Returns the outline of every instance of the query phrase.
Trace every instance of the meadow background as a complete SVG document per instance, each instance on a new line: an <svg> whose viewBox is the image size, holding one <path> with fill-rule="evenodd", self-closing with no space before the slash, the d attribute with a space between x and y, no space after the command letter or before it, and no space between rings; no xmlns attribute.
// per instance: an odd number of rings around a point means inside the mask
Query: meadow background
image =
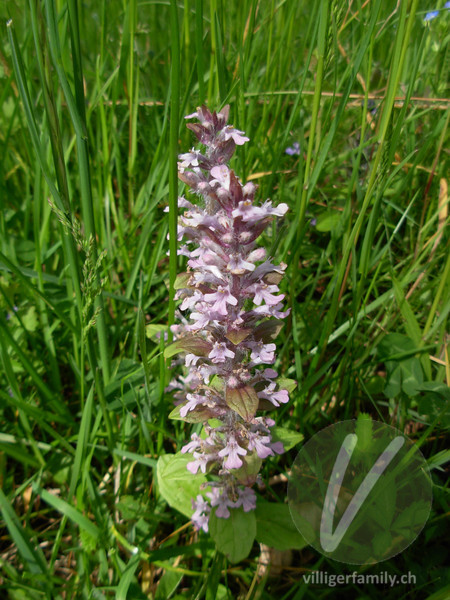
<svg viewBox="0 0 450 600"><path fill-rule="evenodd" d="M399 598L443 600L450 597L448 565L448 476L446 472L450 374L447 326L450 303L450 267L447 182L449 101L448 94L450 12L441 1L242 0L102 1L11 0L0 5L0 484L0 596L9 599L220 599ZM204 102L213 110L231 104L230 122L247 133L251 142L238 149L232 166L241 179L258 183L260 201L286 202L291 209L262 240L276 260L289 265L282 283L292 313L277 341L277 370L299 382L290 402L276 412L277 423L309 438L326 425L363 414L398 427L418 443L432 472L434 500L430 518L416 542L397 557L369 568L332 562L308 547L271 555L285 567L263 566L268 550L255 542L248 558L236 564L227 561L208 536L195 533L187 517L170 507L160 492L155 473L158 456L177 453L192 431L191 425L167 419L174 402L164 390L171 377L162 339L154 336L174 321L173 280L185 260L168 253L169 216L163 208L175 205L178 190L176 159L195 143L182 118ZM305 585L301 575L319 568L330 573L415 573L417 584L385 588L349 584L335 588ZM263 500L283 502L286 498L286 478L299 446L265 463Z"/></svg>

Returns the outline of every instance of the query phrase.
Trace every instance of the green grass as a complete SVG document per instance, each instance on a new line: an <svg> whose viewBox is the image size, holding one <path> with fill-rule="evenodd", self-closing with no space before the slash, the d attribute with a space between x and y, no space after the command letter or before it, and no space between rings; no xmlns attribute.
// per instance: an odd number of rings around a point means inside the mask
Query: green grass
<svg viewBox="0 0 450 600"><path fill-rule="evenodd" d="M168 507L156 484L156 461L160 455L177 452L190 433L190 425L167 419L174 402L164 391L172 375L163 356L164 342L149 336L148 324L166 326L174 321L173 281L183 262L176 257L174 209L169 218L163 207L174 208L179 191L176 158L194 144L182 118L203 102L213 109L231 104L231 122L250 137L250 143L238 149L232 166L241 179L259 183L259 198L288 203L290 210L263 240L273 257L288 264L283 285L292 313L278 340L278 370L299 382L290 402L276 413L277 423L310 436L329 424L365 413L401 429L420 444L435 482L433 510L423 532L412 546L390 561L359 571L415 572L418 583L382 590L386 598L448 598L449 592L446 516L449 508L445 463L450 374L447 325L450 306L450 258L447 228L449 10L425 24L424 15L445 2L326 1L196 1L11 2L1 5L2 29L0 40L0 483L0 596L10 599L186 598L301 599L333 597L378 598L381 590L375 586L312 587L302 582L302 573L318 568L340 574L354 569L326 559L311 549L293 552L288 566L275 578L257 569L261 550L256 543L248 559L236 565L227 562L207 536L197 536L183 515ZM405 383L411 352L398 355L396 373L380 350L380 341L393 332L411 339L415 369L410 388ZM265 465L264 479L288 473L299 447ZM261 492L264 499L284 502L287 486L278 483ZM297 140L301 154L289 157L284 150ZM421 379L438 391L420 390Z"/></svg>

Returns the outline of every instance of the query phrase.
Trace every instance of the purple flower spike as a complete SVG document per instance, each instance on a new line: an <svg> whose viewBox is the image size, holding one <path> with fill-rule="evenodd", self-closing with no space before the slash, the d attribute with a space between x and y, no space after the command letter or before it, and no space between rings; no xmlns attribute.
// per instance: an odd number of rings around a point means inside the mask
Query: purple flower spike
<svg viewBox="0 0 450 600"><path fill-rule="evenodd" d="M193 474L202 473L215 478L207 483L213 490L194 499L192 521L197 530L208 531L208 521L212 508L218 518L228 518L231 510L241 507L246 513L256 508L256 496L251 487L260 479L253 466L260 460L283 452L282 443L272 441L271 429L276 421L256 413L288 402L288 392L277 383L278 372L265 366L276 363L276 345L274 341L279 328L274 319L284 319L290 312L281 310L284 297L278 286L287 265L276 266L256 241L275 217L283 217L288 210L287 203L273 205L271 200L255 204L257 186L251 182L243 185L228 163L236 148L249 141L243 132L228 124L229 106L216 113L203 106L185 118L198 120L187 124L201 146L179 156L179 177L191 190L191 197L179 197L180 213L178 239L185 239L177 254L187 257L187 272L180 275L176 296L181 301L179 309L188 313L188 319L179 315L180 323L172 328L177 346L186 355L175 364L183 364L188 373L172 382L169 387L180 405L179 416L189 422L203 423L203 435L194 434L180 452L193 455L186 468ZM292 155L301 152L298 144L294 143Z"/></svg>

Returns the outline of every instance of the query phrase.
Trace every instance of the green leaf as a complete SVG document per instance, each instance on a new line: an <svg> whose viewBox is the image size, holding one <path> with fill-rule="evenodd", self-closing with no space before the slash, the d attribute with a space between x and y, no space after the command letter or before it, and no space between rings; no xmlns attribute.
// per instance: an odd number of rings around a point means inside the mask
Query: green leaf
<svg viewBox="0 0 450 600"><path fill-rule="evenodd" d="M280 389L284 389L288 391L290 393L294 391L297 386L297 381L287 378L281 377L276 380L276 381Z"/></svg>
<svg viewBox="0 0 450 600"><path fill-rule="evenodd" d="M218 550L227 556L228 560L235 563L247 558L252 548L257 529L255 511L244 512L242 508L237 509L231 509L229 518L225 519L216 517L215 511L212 511L209 522L209 531L212 538L216 544Z"/></svg>
<svg viewBox="0 0 450 600"><path fill-rule="evenodd" d="M450 585L446 585L445 587L432 594L428 596L425 600L447 600L450 596Z"/></svg>
<svg viewBox="0 0 450 600"><path fill-rule="evenodd" d="M407 538L411 537L411 531L413 531L420 528L427 519L430 512L430 507L428 503L424 501L416 501L411 504L404 510L401 513L394 522L391 528L402 535Z"/></svg>
<svg viewBox="0 0 450 600"><path fill-rule="evenodd" d="M179 404L181 405L178 405L170 412L169 417L170 419L177 420L185 420L184 418L180 416L180 411L183 405L184 404Z"/></svg>
<svg viewBox="0 0 450 600"><path fill-rule="evenodd" d="M437 396L446 403L450 403L450 387L442 383L435 381L429 381L423 383L418 389L422 392L427 392Z"/></svg>
<svg viewBox="0 0 450 600"><path fill-rule="evenodd" d="M406 356L419 352L413 341L409 337L402 334L392 333L387 335L382 339L377 348L380 357L382 361L391 360L401 360Z"/></svg>
<svg viewBox="0 0 450 600"><path fill-rule="evenodd" d="M221 394L223 393L224 387L224 382L221 376L217 375L213 375L210 380L209 384L209 388L210 387Z"/></svg>
<svg viewBox="0 0 450 600"><path fill-rule="evenodd" d="M404 294L403 290L399 282L393 277L392 279L394 288L394 292L396 300L402 315L405 321L405 329L410 338L412 339L416 347L420 347L422 345L422 334L421 329L414 313ZM428 378L431 378L431 365L429 355L426 353L422 355L421 360L426 374Z"/></svg>
<svg viewBox="0 0 450 600"><path fill-rule="evenodd" d="M427 463L430 470L437 469L443 471L443 469L441 469L441 465L445 464L450 461L450 449L446 449L448 450L443 450L434 455L428 459Z"/></svg>
<svg viewBox="0 0 450 600"><path fill-rule="evenodd" d="M187 413L185 417L181 417L180 411L186 403L178 405L173 409L169 415L169 418L176 420L181 420L190 423L202 423L207 421L211 416L211 410L207 407L199 405L192 410Z"/></svg>
<svg viewBox="0 0 450 600"><path fill-rule="evenodd" d="M374 555L378 557L382 557L390 547L392 543L392 538L391 534L387 531L381 531L374 535L373 539L372 544Z"/></svg>
<svg viewBox="0 0 450 600"><path fill-rule="evenodd" d="M397 489L395 485L385 485L382 490L379 490L373 503L370 507L367 513L368 517L370 516L373 520L385 530L389 528L393 520L396 508ZM390 544L390 543L384 547L387 548Z"/></svg>
<svg viewBox="0 0 450 600"><path fill-rule="evenodd" d="M421 363L418 358L414 357L406 361L402 361L401 365L402 373L402 390L409 396L414 396L418 394L418 388L423 382L423 372Z"/></svg>
<svg viewBox="0 0 450 600"><path fill-rule="evenodd" d="M145 326L145 330L146 336L147 337L159 343L159 337L164 334L167 330L168 329L167 325L157 324L149 324Z"/></svg>
<svg viewBox="0 0 450 600"><path fill-rule="evenodd" d="M308 545L306 541L297 529L290 514L289 506L281 503L258 502L256 510L257 531L256 536L257 541L278 550L301 549Z"/></svg>
<svg viewBox="0 0 450 600"><path fill-rule="evenodd" d="M423 372L420 360L413 355L421 350L417 348L415 343L407 336L397 333L387 334L379 344L377 349L381 359L386 364L387 376L387 383L383 393L389 398L394 398L402 391L409 396L415 396L418 392L418 388L423 384Z"/></svg>
<svg viewBox="0 0 450 600"><path fill-rule="evenodd" d="M23 528L18 517L13 508L1 489L0 490L0 509L6 526L18 552L32 574L46 574L48 570L44 555L39 545L34 543Z"/></svg>
<svg viewBox="0 0 450 600"><path fill-rule="evenodd" d="M164 353L165 358L169 358L180 352L185 352L192 353L198 356L207 356L211 351L212 347L211 343L198 336L188 335L177 340L165 348Z"/></svg>
<svg viewBox="0 0 450 600"><path fill-rule="evenodd" d="M142 558L138 555L131 557L125 569L121 575L119 584L116 591L116 600L127 600L129 597L128 592L131 584L132 584L135 573L140 563L141 559Z"/></svg>
<svg viewBox="0 0 450 600"><path fill-rule="evenodd" d="M285 428L284 427L274 426L271 430L272 441L276 442L278 441L283 443L284 450L287 451L289 450L299 443L304 439L304 435L296 431Z"/></svg>
<svg viewBox="0 0 450 600"><path fill-rule="evenodd" d="M113 362L112 366L114 374L113 377L105 388L105 396L110 410L114 410L113 405L114 401L119 398L122 401L118 403L118 407L121 411L123 406L129 400L135 403L135 390L145 384L145 377L142 363L126 358L122 358L119 363Z"/></svg>
<svg viewBox="0 0 450 600"><path fill-rule="evenodd" d="M406 331L416 347L421 346L422 338L421 330L413 311L405 297L403 290L399 282L394 278L392 279L395 297L399 308L405 320L405 325Z"/></svg>
<svg viewBox="0 0 450 600"><path fill-rule="evenodd" d="M184 289L188 287L188 283L192 276L192 273L184 272L183 273L179 273L176 278L174 284L174 288L175 290Z"/></svg>
<svg viewBox="0 0 450 600"><path fill-rule="evenodd" d="M35 260L36 254L36 247L34 242L30 240L25 240L15 239L15 250L20 263L31 263Z"/></svg>
<svg viewBox="0 0 450 600"><path fill-rule="evenodd" d="M206 590L206 594L203 600L231 600L226 590L224 595L221 588L225 587L220 584L223 572L225 559L224 555L216 551L212 560L209 564Z"/></svg>
<svg viewBox="0 0 450 600"><path fill-rule="evenodd" d="M373 435L373 423L370 415L363 413L359 413L357 419L355 433L357 436L357 445L355 449L356 450L363 452L371 447Z"/></svg>
<svg viewBox="0 0 450 600"><path fill-rule="evenodd" d="M32 485L33 489L43 500L57 511L66 517L77 525L83 530L97 543L101 532L98 527L89 518L84 515L77 509L66 501L42 488L34 482Z"/></svg>
<svg viewBox="0 0 450 600"><path fill-rule="evenodd" d="M401 377L401 370L399 366L396 366L393 370L389 371L388 369L388 381L383 391L383 392L387 398L395 398L401 391L402 387L401 382L402 384Z"/></svg>
<svg viewBox="0 0 450 600"><path fill-rule="evenodd" d="M85 530L81 528L80 533L80 538L81 546L84 552L88 554L93 554L96 550L98 545L96 539Z"/></svg>
<svg viewBox="0 0 450 600"><path fill-rule="evenodd" d="M423 373L421 364L418 358L412 357L399 362L389 361L385 364L388 372L388 382L384 391L385 395L389 398L395 397L401 390L408 396L416 396L419 392L419 388L423 382Z"/></svg>
<svg viewBox="0 0 450 600"><path fill-rule="evenodd" d="M246 456L242 458L243 462L242 467L233 471L237 481L242 484L252 486L256 481L256 477L260 470L262 462L262 459L260 459L255 451L253 452L249 452Z"/></svg>
<svg viewBox="0 0 450 600"><path fill-rule="evenodd" d="M443 428L450 428L450 388L443 383L435 382L425 382L417 387L417 391L421 393L421 397L417 400L418 404L418 412L424 415L428 419L437 419Z"/></svg>
<svg viewBox="0 0 450 600"><path fill-rule="evenodd" d="M251 386L242 386L244 387L232 388L227 388L225 398L227 406L236 412L247 422L251 420L254 416L258 407L259 399L253 387Z"/></svg>
<svg viewBox="0 0 450 600"><path fill-rule="evenodd" d="M38 324L38 320L35 308L33 305L26 313L22 318L22 321L26 330L29 332L33 332L37 330Z"/></svg>
<svg viewBox="0 0 450 600"><path fill-rule="evenodd" d="M272 319L273 320L266 321L257 326L254 332L254 337L256 341L262 341L266 343L275 340L285 324L276 320Z"/></svg>
<svg viewBox="0 0 450 600"><path fill-rule="evenodd" d="M186 455L178 453L174 455L167 454L160 457L157 463L157 480L160 493L169 505L177 510L189 518L193 515L192 502L200 492L200 488L201 484L206 482L206 477L202 474L195 475L187 470L187 464L193 460L191 455Z"/></svg>
<svg viewBox="0 0 450 600"><path fill-rule="evenodd" d="M9 440L4 444L2 440L5 434L1 434L0 440L0 452L4 453L12 457L21 464L30 465L37 469L41 466L40 461L35 458L28 448L22 446L21 442L15 440L14 436L10 436L12 437L11 443Z"/></svg>
<svg viewBox="0 0 450 600"><path fill-rule="evenodd" d="M155 600L168 600L173 594L176 590L180 583L184 575L182 573L175 571L166 571L162 576L158 583L156 590L155 596Z"/></svg>
<svg viewBox="0 0 450 600"><path fill-rule="evenodd" d="M136 453L118 448L113 448L113 454L114 454L128 460L153 468L157 465L156 459Z"/></svg>
<svg viewBox="0 0 450 600"><path fill-rule="evenodd" d="M235 345L237 345L248 337L252 331L251 329L241 329L239 330L229 330L225 335L225 337Z"/></svg>
<svg viewBox="0 0 450 600"><path fill-rule="evenodd" d="M316 225L316 229L321 232L328 232L333 230L337 228L341 220L341 213L334 210L329 210L331 211L327 211L318 217Z"/></svg>

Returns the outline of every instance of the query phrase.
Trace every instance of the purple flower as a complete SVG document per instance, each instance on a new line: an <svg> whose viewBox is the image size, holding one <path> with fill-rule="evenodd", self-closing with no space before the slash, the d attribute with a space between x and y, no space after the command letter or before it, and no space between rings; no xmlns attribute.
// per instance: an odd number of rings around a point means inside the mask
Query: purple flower
<svg viewBox="0 0 450 600"><path fill-rule="evenodd" d="M232 215L235 219L240 217L244 222L251 222L255 223L272 215L279 216L283 216L287 211L289 207L285 204L281 204L276 207L272 208L272 204L270 200L266 201L262 206L258 207L253 205L250 200L240 201L236 210L233 210Z"/></svg>
<svg viewBox="0 0 450 600"><path fill-rule="evenodd" d="M200 513L204 512L208 512L210 509L209 503L205 500L203 496L199 494L198 496L197 494L196 501L192 500L193 507L196 512Z"/></svg>
<svg viewBox="0 0 450 600"><path fill-rule="evenodd" d="M191 518L192 521L197 530L203 529L202 530L206 533L208 532L209 524L209 516L203 513L197 514L199 513L194 512Z"/></svg>
<svg viewBox="0 0 450 600"><path fill-rule="evenodd" d="M206 294L205 293L204 298L206 302L213 303L211 310L215 311L224 316L228 314L226 304L229 304L233 306L236 306L238 302L236 298L231 294L229 287L223 287L219 285L217 291L218 292Z"/></svg>
<svg viewBox="0 0 450 600"><path fill-rule="evenodd" d="M210 499L212 507L216 507L215 515L220 518L228 518L230 515L229 507L236 507L236 503L231 500L228 496L228 492L225 487L221 492L218 488L214 488L213 491L206 494Z"/></svg>
<svg viewBox="0 0 450 600"><path fill-rule="evenodd" d="M283 454L285 450L284 449L282 442L277 441L279 442L275 442L271 443L271 447L273 451L277 454Z"/></svg>
<svg viewBox="0 0 450 600"><path fill-rule="evenodd" d="M260 341L258 342L250 342L248 345L252 350L250 357L254 364L268 363L269 364L273 363L275 359L274 357L274 353L276 349L276 344L264 344Z"/></svg>
<svg viewBox="0 0 450 600"><path fill-rule="evenodd" d="M214 363L220 363L225 362L227 358L233 358L235 355L235 353L227 348L226 344L222 342L215 342L213 348L208 356L212 361Z"/></svg>
<svg viewBox="0 0 450 600"><path fill-rule="evenodd" d="M188 463L187 468L191 473L196 474L199 468L204 473L206 473L206 469L208 461L212 459L210 456L202 453L194 452L193 455L195 460Z"/></svg>
<svg viewBox="0 0 450 600"><path fill-rule="evenodd" d="M196 365L200 357L197 356L197 355L190 353L185 356L185 366L188 367L193 366L191 365Z"/></svg>
<svg viewBox="0 0 450 600"><path fill-rule="evenodd" d="M277 310L282 307L280 303L275 305L266 305L258 306L251 311L257 315L273 316L278 319L284 318L290 313L290 309L284 312Z"/></svg>
<svg viewBox="0 0 450 600"><path fill-rule="evenodd" d="M210 181L210 185L217 184L223 188L228 191L230 186L230 171L226 165L221 165L212 168L210 172L213 177L214 178Z"/></svg>
<svg viewBox="0 0 450 600"><path fill-rule="evenodd" d="M202 529L206 534L208 531L209 517L210 507L208 502L199 494L196 499L197 500L192 500L192 507L194 512L191 519L197 529L198 530Z"/></svg>
<svg viewBox="0 0 450 600"><path fill-rule="evenodd" d="M199 157L202 158L201 154L193 149L192 152L181 154L179 157L181 160L178 165L180 172L184 172L184 169L191 167L199 167Z"/></svg>
<svg viewBox="0 0 450 600"><path fill-rule="evenodd" d="M248 450L256 450L258 457L262 459L266 458L270 455L274 454L272 449L265 444L270 444L271 440L270 435L261 436L259 433L254 433L250 432L248 435L249 439Z"/></svg>
<svg viewBox="0 0 450 600"><path fill-rule="evenodd" d="M208 315L200 312L195 312L191 313L191 318L196 322L192 324L188 326L187 325L188 330L197 330L205 328L209 323L210 319Z"/></svg>
<svg viewBox="0 0 450 600"><path fill-rule="evenodd" d="M258 393L258 397L262 399L266 399L270 401L274 406L278 407L280 402L283 403L287 403L289 400L289 396L287 390L281 389L283 390L275 391L276 383L270 383L263 391Z"/></svg>
<svg viewBox="0 0 450 600"><path fill-rule="evenodd" d="M251 262L244 260L242 256L236 253L231 256L228 264L227 265L227 270L234 274L240 275L245 273L245 271L251 271L255 270L255 265Z"/></svg>
<svg viewBox="0 0 450 600"><path fill-rule="evenodd" d="M237 506L242 506L245 513L256 508L256 496L254 491L250 488L247 487L239 490L239 497L237 502Z"/></svg>
<svg viewBox="0 0 450 600"><path fill-rule="evenodd" d="M186 398L188 399L188 402L181 408L180 413L180 417L186 417L187 413L193 410L200 404L204 404L205 400L205 397L198 394L187 394Z"/></svg>
<svg viewBox="0 0 450 600"><path fill-rule="evenodd" d="M203 300L203 295L202 293L198 291L194 291L193 295L187 296L185 297L181 305L180 304L180 309L184 311L184 310L189 309L195 306L199 301Z"/></svg>
<svg viewBox="0 0 450 600"><path fill-rule="evenodd" d="M194 433L191 437L191 442L182 447L181 452L184 453L188 452L192 452L198 448L201 447L201 439L198 435L198 434Z"/></svg>
<svg viewBox="0 0 450 600"><path fill-rule="evenodd" d="M263 377L268 380L278 377L278 373L274 370L269 368L270 369L265 369L263 372ZM274 421L273 426L275 423Z"/></svg>
<svg viewBox="0 0 450 600"><path fill-rule="evenodd" d="M227 141L232 138L236 145L242 145L250 139L244 135L244 132L237 130L230 126L226 126L222 131L223 138Z"/></svg>
<svg viewBox="0 0 450 600"><path fill-rule="evenodd" d="M227 458L224 462L224 467L227 469L237 469L241 467L243 463L239 456L239 455L244 456L248 453L246 450L238 445L233 435L229 435L231 436L228 438L226 446L218 453L221 458L227 456Z"/></svg>
<svg viewBox="0 0 450 600"><path fill-rule="evenodd" d="M250 289L254 296L253 300L256 305L260 305L262 302L264 300L268 306L277 305L283 298L284 300L284 295L278 296L274 296L272 292L278 292L279 290L278 286L274 285L256 284L250 288Z"/></svg>

